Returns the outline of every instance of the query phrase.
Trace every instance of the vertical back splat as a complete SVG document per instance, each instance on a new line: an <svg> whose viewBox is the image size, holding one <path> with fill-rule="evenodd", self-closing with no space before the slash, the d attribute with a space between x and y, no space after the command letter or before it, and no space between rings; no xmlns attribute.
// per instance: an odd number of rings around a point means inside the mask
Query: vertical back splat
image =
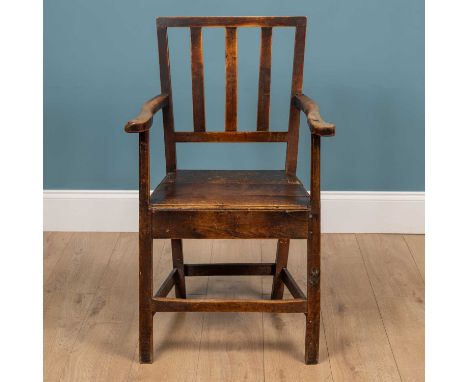
<svg viewBox="0 0 468 382"><path fill-rule="evenodd" d="M194 131L199 132L205 132L205 111L204 88L204 72L203 59L202 36L202 31L201 27L190 27L191 37L191 58L192 80L193 115L194 127Z"/></svg>
<svg viewBox="0 0 468 382"><path fill-rule="evenodd" d="M226 82L226 100L225 113L225 131L237 131L237 27L227 27L225 40L226 48L225 60Z"/></svg>
<svg viewBox="0 0 468 382"><path fill-rule="evenodd" d="M257 131L268 131L269 129L270 92L271 74L272 38L272 27L263 27L261 30L261 44L260 57L259 78L258 97L257 120Z"/></svg>

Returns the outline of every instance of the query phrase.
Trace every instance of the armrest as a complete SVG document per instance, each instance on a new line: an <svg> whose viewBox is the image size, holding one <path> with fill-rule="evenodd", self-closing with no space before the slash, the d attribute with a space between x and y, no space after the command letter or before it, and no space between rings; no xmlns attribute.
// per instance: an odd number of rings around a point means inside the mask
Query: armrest
<svg viewBox="0 0 468 382"><path fill-rule="evenodd" d="M322 118L320 114L320 110L318 104L311 99L305 95L296 94L293 98L293 103L296 108L303 111L306 114L308 123L311 133L320 136L335 136L335 125L331 123L325 122Z"/></svg>
<svg viewBox="0 0 468 382"><path fill-rule="evenodd" d="M147 131L151 128L153 115L163 107L167 105L168 100L168 96L164 93L153 98L145 103L142 107L139 115L135 118L129 121L125 126L125 132L130 133L139 133Z"/></svg>

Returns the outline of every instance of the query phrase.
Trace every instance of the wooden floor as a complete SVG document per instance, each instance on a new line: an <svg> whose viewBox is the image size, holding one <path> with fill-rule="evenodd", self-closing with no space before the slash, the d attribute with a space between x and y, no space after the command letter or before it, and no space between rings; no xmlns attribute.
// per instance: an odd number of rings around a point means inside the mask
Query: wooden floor
<svg viewBox="0 0 468 382"><path fill-rule="evenodd" d="M320 364L307 366L303 363L305 318L303 314L234 313L160 313L155 316L155 362L151 365L138 364L137 341L138 332L137 233L44 233L44 375L46 381L342 381L424 381L424 236L408 235L343 234L323 235L322 250L322 321ZM274 262L276 244L274 240L184 240L186 262ZM270 297L271 277L206 277L188 278L187 286L190 296ZM155 284L156 289L172 267L169 240L154 241L154 262ZM289 269L305 291L306 240L292 240L291 245Z"/></svg>

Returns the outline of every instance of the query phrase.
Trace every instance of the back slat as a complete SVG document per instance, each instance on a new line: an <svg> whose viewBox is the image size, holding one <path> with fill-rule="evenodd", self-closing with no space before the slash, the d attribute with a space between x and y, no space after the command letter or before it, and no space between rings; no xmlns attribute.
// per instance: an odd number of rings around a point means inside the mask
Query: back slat
<svg viewBox="0 0 468 382"><path fill-rule="evenodd" d="M204 76L203 61L202 38L202 32L200 27L191 27L191 57L192 79L193 116L194 126L194 131L202 132L205 131L205 112L204 89Z"/></svg>
<svg viewBox="0 0 468 382"><path fill-rule="evenodd" d="M302 93L303 72L305 43L306 25L296 27L294 52L293 69L291 91L291 99L297 93ZM295 174L297 165L298 143L298 133L300 121L300 112L291 101L289 120L289 126L288 128L289 138L287 146L286 159L286 164L285 169L287 173Z"/></svg>
<svg viewBox="0 0 468 382"><path fill-rule="evenodd" d="M272 37L272 27L263 27L261 30L261 42L259 76L258 98L257 119L257 131L268 131L269 129L270 92L271 74L271 59Z"/></svg>
<svg viewBox="0 0 468 382"><path fill-rule="evenodd" d="M227 17L210 16L212 17L161 17L157 18L158 26L175 27L192 27L196 26L201 27L292 27L300 25L305 25L306 21L306 17L302 16L271 16L273 17L257 16Z"/></svg>
<svg viewBox="0 0 468 382"><path fill-rule="evenodd" d="M226 95L225 118L225 131L237 131L237 28L233 27L227 27L225 40L226 46L225 62L226 80Z"/></svg>

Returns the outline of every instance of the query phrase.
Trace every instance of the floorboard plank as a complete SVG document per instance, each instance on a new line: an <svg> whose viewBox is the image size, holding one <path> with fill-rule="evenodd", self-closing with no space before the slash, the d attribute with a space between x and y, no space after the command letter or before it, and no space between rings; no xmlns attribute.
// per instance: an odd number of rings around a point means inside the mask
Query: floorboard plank
<svg viewBox="0 0 468 382"><path fill-rule="evenodd" d="M410 249L411 253L420 273L424 281L425 277L425 235L404 235L405 240Z"/></svg>
<svg viewBox="0 0 468 382"><path fill-rule="evenodd" d="M325 337L322 323L320 338L320 345L319 364L315 365L307 365L304 363L305 331L305 316L302 314L265 314L263 315L264 329L264 352L265 374L265 381L296 381L300 382L305 381L334 381L330 367ZM264 297L269 298L269 294Z"/></svg>
<svg viewBox="0 0 468 382"><path fill-rule="evenodd" d="M359 249L354 235L324 235L322 242L322 312L332 371L335 381L400 381L399 373L386 334Z"/></svg>
<svg viewBox="0 0 468 382"><path fill-rule="evenodd" d="M75 345L66 365L64 374L61 380L65 382L80 381L107 382L109 381L116 382L123 382L128 380L130 371L132 366L135 348L138 338L138 327L136 319L129 319L128 322L97 322L94 320L88 320L81 329Z"/></svg>
<svg viewBox="0 0 468 382"><path fill-rule="evenodd" d="M263 358L263 346L262 313L206 313L200 349L200 356L197 375L197 381L264 381ZM261 276L218 277L214 276L209 278L207 298L261 298ZM261 258L260 242L253 240L215 240L213 244L213 262L260 262Z"/></svg>
<svg viewBox="0 0 468 382"><path fill-rule="evenodd" d="M62 380L66 369L66 365L84 322L101 279L105 271L119 236L119 233L74 233L66 246L49 279L45 280L44 291L44 377L45 381L57 381Z"/></svg>
<svg viewBox="0 0 468 382"><path fill-rule="evenodd" d="M43 232L43 279L46 280L49 278L52 273L55 266L59 260L72 236L72 232Z"/></svg>
<svg viewBox="0 0 468 382"><path fill-rule="evenodd" d="M152 365L140 365L138 361L138 235L133 233L44 233L44 282L44 381L176 381L237 380L258 381L420 381L424 380L424 236L402 235L322 235L322 318L320 364L313 366L304 366L304 316L300 314L234 313L160 313L155 315L154 328L155 359ZM191 263L228 262L274 262L277 240L184 240L185 261ZM191 298L215 297L270 298L272 276L220 277L187 277L187 292ZM172 268L170 240L154 240L154 287L158 287ZM289 255L289 269L301 288L305 291L306 240L292 240Z"/></svg>
<svg viewBox="0 0 468 382"><path fill-rule="evenodd" d="M69 358L83 323L78 320L61 319L52 317L45 317L43 329L43 380L46 382L55 382L62 381L66 364Z"/></svg>
<svg viewBox="0 0 468 382"><path fill-rule="evenodd" d="M89 310L72 351L72 355L68 360L63 377L63 381L127 381L133 361L138 335L138 233L121 233L92 302ZM154 241L154 254L161 256L164 241Z"/></svg>
<svg viewBox="0 0 468 382"><path fill-rule="evenodd" d="M52 277L45 281L44 290L44 311L46 315L63 318L84 320L89 303L96 292L100 281L105 271L119 236L119 233L74 233L63 254L56 265Z"/></svg>
<svg viewBox="0 0 468 382"><path fill-rule="evenodd" d="M372 286L395 358L403 381L415 382L424 380L424 284L418 269L413 259L410 251L402 235L366 234L361 234L357 236L361 251Z"/></svg>

